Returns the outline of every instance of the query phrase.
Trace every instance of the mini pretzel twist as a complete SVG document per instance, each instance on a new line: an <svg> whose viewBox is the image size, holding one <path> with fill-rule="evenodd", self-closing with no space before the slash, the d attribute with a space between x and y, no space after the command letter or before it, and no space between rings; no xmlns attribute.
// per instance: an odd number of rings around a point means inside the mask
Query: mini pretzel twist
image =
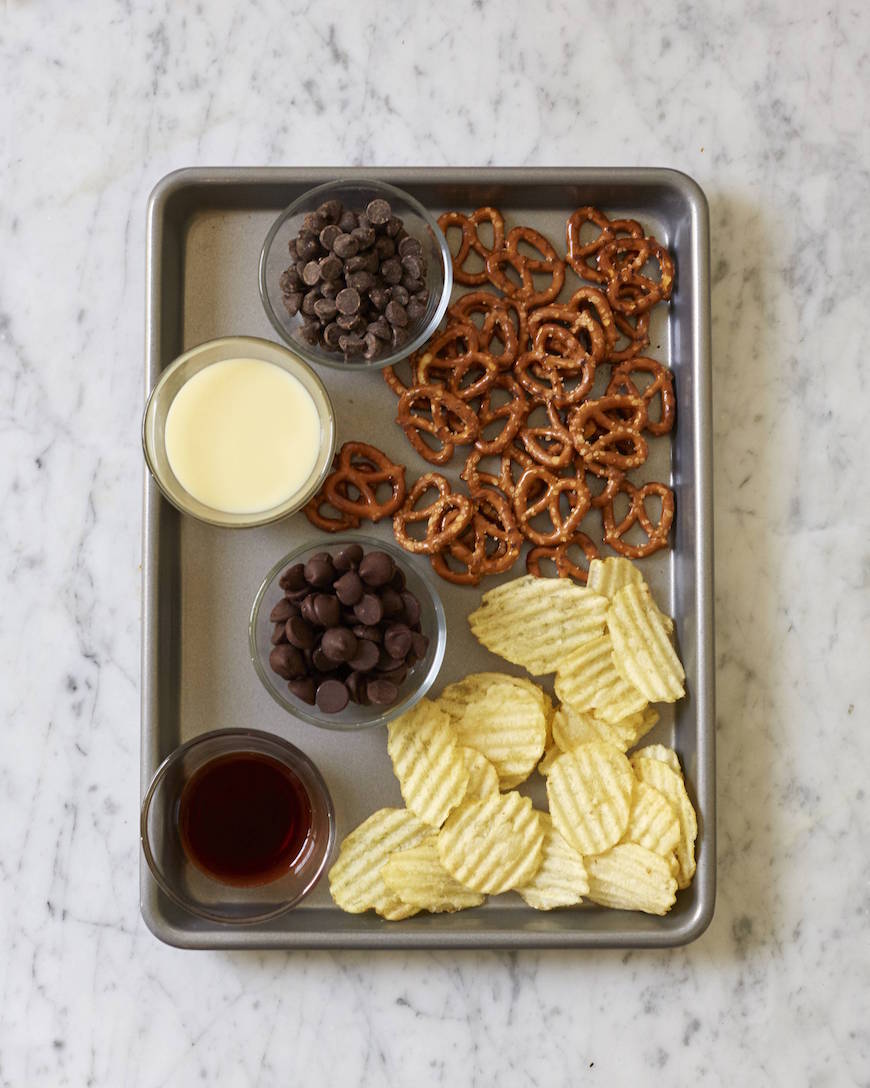
<svg viewBox="0 0 870 1088"><path fill-rule="evenodd" d="M565 265L547 239L538 232L528 227L514 227L508 235L504 247L493 250L487 259L486 266L490 281L508 297L519 300L528 307L538 306L551 301L558 296L564 283ZM534 274L549 274L550 284L539 289L535 286ZM541 253L541 257L529 257L519 251L521 241ZM506 275L505 266L512 267L522 281L518 285Z"/></svg>
<svg viewBox="0 0 870 1088"><path fill-rule="evenodd" d="M392 462L384 453L369 444L358 442L347 442L342 447L336 459L334 470L327 477L321 489L321 494L333 507L344 514L377 522L386 516L391 516L401 505L406 495L405 468ZM378 500L377 493L381 484L390 484L391 494L389 500ZM352 486L360 496L355 499L350 497L349 490Z"/></svg>
<svg viewBox="0 0 870 1088"><path fill-rule="evenodd" d="M647 406L647 419L645 427L652 435L659 436L669 433L674 426L676 407L672 372L662 364L652 359L638 356L615 367L606 390L606 395L621 395L641 397ZM653 380L641 392L633 377L636 372L651 374ZM658 394L660 398L661 408L658 420L649 419L649 406Z"/></svg>
<svg viewBox="0 0 870 1088"><path fill-rule="evenodd" d="M396 419L411 444L424 459L434 464L445 464L451 459L457 444L470 444L474 442L479 432L478 418L472 407L440 385L430 384L411 388L400 397ZM432 435L442 446L435 450L422 439L423 432Z"/></svg>
<svg viewBox="0 0 870 1088"><path fill-rule="evenodd" d="M518 483L514 495L514 508L519 526L524 535L538 545L551 545L566 542L577 530L590 505L590 495L582 476L566 477L557 477L542 467L536 466L525 470ZM533 519L542 514L547 515L553 528L549 531L542 531L531 524ZM561 502L563 494L568 498L569 510L567 515L562 515ZM540 488L542 484L546 487L541 495Z"/></svg>
<svg viewBox="0 0 870 1088"><path fill-rule="evenodd" d="M646 422L646 404L640 397L606 396L595 400L590 400L574 410L569 419L569 429L575 448L585 463L604 464L624 471L644 464L648 455L648 446L641 432Z"/></svg>
<svg viewBox="0 0 870 1088"><path fill-rule="evenodd" d="M461 238L458 252L452 256L454 278L456 282L468 286L481 286L487 282L488 276L486 268L476 273L465 269L465 263L472 252L476 253L485 264L490 253L503 247L504 243L504 220L499 211L491 207L480 207L467 216L455 211L446 212L439 217L438 224L446 235L451 227L458 227L461 231ZM493 247L487 247L480 238L478 227L483 222L489 222L493 230Z"/></svg>
<svg viewBox="0 0 870 1088"><path fill-rule="evenodd" d="M617 491L628 495L630 502L629 510L623 519L617 523L614 508L614 498L602 507L602 517L605 542L620 555L635 559L647 556L667 546L668 537L673 520L675 507L673 491L663 483L649 482L637 488L624 478ZM661 501L661 513L658 523L653 522L645 508L645 500L652 495L657 495ZM647 539L644 544L636 545L626 542L623 538L636 523L640 525Z"/></svg>
<svg viewBox="0 0 870 1088"><path fill-rule="evenodd" d="M473 503L468 496L452 491L446 477L431 471L420 477L407 494L404 504L393 517L393 527L396 540L407 551L419 554L434 554L458 537L470 524L474 511ZM408 533L408 525L425 522L425 535L423 539L412 538ZM417 503L432 487L437 490L439 496L427 506L417 510Z"/></svg>
<svg viewBox="0 0 870 1088"><path fill-rule="evenodd" d="M509 501L497 491L487 488L482 488L471 494L475 509L470 526L440 554L433 555L430 560L435 571L446 580L461 585L477 585L485 575L500 573L509 569L519 556L522 545L522 536L517 527ZM460 566L459 570L448 565L447 556Z"/></svg>
<svg viewBox="0 0 870 1088"><path fill-rule="evenodd" d="M551 559L554 563L558 576L562 578L573 578L585 585L588 578L588 563L600 555L598 548L589 536L582 532L577 532L568 542L549 546L537 546L531 549L526 558L526 571L536 577L544 577L540 565L542 559ZM584 553L587 563L585 568L574 563L569 556L569 548L573 545L578 546Z"/></svg>

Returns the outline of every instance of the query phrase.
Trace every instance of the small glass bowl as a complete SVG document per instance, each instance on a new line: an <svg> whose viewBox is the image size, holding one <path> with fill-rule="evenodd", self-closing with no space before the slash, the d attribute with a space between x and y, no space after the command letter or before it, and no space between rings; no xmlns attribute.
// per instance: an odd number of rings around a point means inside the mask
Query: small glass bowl
<svg viewBox="0 0 870 1088"><path fill-rule="evenodd" d="M200 344L181 355L166 368L148 398L143 420L143 446L146 463L160 490L170 503L183 513L212 525L229 528L249 528L275 522L297 511L315 494L331 466L336 444L336 431L334 411L327 391L317 374L300 358L283 346L259 338L239 336L216 339ZM183 487L173 472L165 449L165 429L168 413L174 397L188 380L211 364L234 358L258 359L276 365L297 379L312 397L321 422L321 442L317 459L308 479L302 488L278 506L268 510L249 513L232 513L215 509L200 502Z"/></svg>
<svg viewBox="0 0 870 1088"><path fill-rule="evenodd" d="M434 334L447 309L453 284L452 260L446 239L433 216L411 195L391 185L373 180L354 181L340 180L326 183L307 191L282 212L269 231L262 248L259 265L259 290L265 312L279 336L309 363L339 368L360 369L385 368L409 356ZM401 346L370 360L358 356L347 362L340 351L331 352L303 341L296 332L301 324L301 316L290 317L285 308L279 282L281 275L291 263L287 244L297 236L305 216L328 199L339 199L346 208L359 212L372 200L379 197L389 201L394 215L402 219L407 232L421 243L427 265L426 282L430 295L425 314L409 326L410 338Z"/></svg>
<svg viewBox="0 0 870 1088"><path fill-rule="evenodd" d="M256 730L230 729L206 733L177 748L159 767L143 799L140 822L140 837L145 858L159 887L174 903L197 917L222 923L251 924L270 920L288 911L312 890L327 865L335 841L335 818L332 800L322 776L310 759L294 745L274 735ZM183 848L178 825L180 801L183 788L196 771L219 756L253 753L270 757L289 769L303 787L311 806L312 828L291 868L284 875L266 884L240 886L224 883L203 873L188 857Z"/></svg>
<svg viewBox="0 0 870 1088"><path fill-rule="evenodd" d="M341 731L354 731L385 724L411 708L429 691L440 670L446 649L446 621L443 607L433 582L423 571L409 561L410 555L391 543L372 537L349 535L326 540L320 539L294 550L284 557L270 570L256 595L250 616L249 639L252 663L265 688L278 704L295 717L322 728ZM288 566L305 561L320 552L333 553L349 543L359 543L366 551L379 550L388 553L406 576L407 587L419 600L421 607L421 629L430 642L425 657L412 666L400 690L399 701L388 707L364 706L349 702L344 710L336 714L326 714L292 695L283 679L272 671L269 663L273 625L268 618L272 608L284 595L278 583L281 575Z"/></svg>

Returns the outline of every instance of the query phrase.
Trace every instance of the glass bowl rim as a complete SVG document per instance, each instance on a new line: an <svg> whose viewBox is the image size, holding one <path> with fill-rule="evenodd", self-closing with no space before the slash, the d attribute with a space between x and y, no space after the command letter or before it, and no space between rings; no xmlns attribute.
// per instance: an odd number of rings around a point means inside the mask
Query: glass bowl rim
<svg viewBox="0 0 870 1088"><path fill-rule="evenodd" d="M202 342L184 351L165 367L146 398L141 427L141 444L148 472L164 498L179 512L202 523L221 528L246 530L272 524L296 513L319 488L331 468L337 443L337 431L335 409L326 385L307 360L293 352L292 347L265 338L240 334L217 337ZM304 501L291 509L276 507L260 512L260 516L241 522L228 522L220 516L221 512L208 507L216 516L210 517L197 513L177 500L169 491L161 478L149 448L148 424L156 407L158 395L170 376L201 353L210 349L222 348L231 343L265 345L268 349L285 355L294 364L286 370L292 374L294 367L300 367L306 371L322 396L327 409L325 414L318 413L323 427L329 426L328 454L324 459L324 467L318 477L313 477L302 493L305 497ZM233 357L229 355L213 362L226 361Z"/></svg>
<svg viewBox="0 0 870 1088"><path fill-rule="evenodd" d="M258 287L262 306L273 328L287 346L296 349L297 343L300 354L309 365L322 365L341 370L377 370L398 363L420 348L436 331L448 308L453 285L453 266L452 255L445 235L434 217L424 205L405 190L386 182L373 178L339 177L305 190L278 215L268 232L261 248L258 264ZM431 319L411 340L383 357L369 361L361 360L348 364L339 352L331 359L326 352L309 353L306 344L290 340L270 301L266 279L266 263L275 238L286 221L294 214L298 214L299 206L313 197L325 196L332 191L343 187L368 188L386 195L398 196L409 205L431 230L439 248L443 273L442 295Z"/></svg>
<svg viewBox="0 0 870 1088"><path fill-rule="evenodd" d="M304 751L278 735L264 730L228 727L199 734L175 748L160 762L151 779L140 806L139 830L140 844L150 872L161 891L178 907L198 918L232 926L253 925L273 920L288 912L310 893L323 874L332 854L337 834L334 804L330 792L318 767ZM165 877L153 853L148 832L148 819L157 790L172 766L198 745L211 741L231 738L241 740L251 738L283 749L286 765L295 771L298 763L304 764L314 780L326 808L327 820L327 839L321 859L302 889L291 899L284 902L277 908L244 918L234 918L196 906L180 895ZM236 751L247 750L241 745Z"/></svg>
<svg viewBox="0 0 870 1088"><path fill-rule="evenodd" d="M326 714L320 717L284 700L271 682L258 652L256 638L256 624L265 595L279 573L302 554L311 551L322 543L322 550L356 542L367 549L387 551L394 559L400 559L407 563L408 553L403 551L394 543L363 534L355 535L340 535L325 541L312 540L291 550L269 570L256 593L249 616L249 652L252 664L264 688L285 712L314 726L334 732L357 733L385 724L411 709L426 695L439 675L446 654L447 631L446 614L434 580L425 570L416 567L412 568L428 592L435 616L436 644L431 664L413 693L393 706L384 708L383 712L372 720L355 723L328 722Z"/></svg>

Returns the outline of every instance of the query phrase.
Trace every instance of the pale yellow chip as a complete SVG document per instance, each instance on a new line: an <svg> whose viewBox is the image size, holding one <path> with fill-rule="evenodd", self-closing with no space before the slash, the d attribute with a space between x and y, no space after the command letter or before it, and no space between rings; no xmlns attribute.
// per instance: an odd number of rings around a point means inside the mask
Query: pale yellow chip
<svg viewBox="0 0 870 1088"><path fill-rule="evenodd" d="M549 714L549 699L529 680L496 673L481 673L472 675L447 687L435 704L448 715L461 744L481 752L495 767L501 788L510 788L525 780L542 757L545 745Z"/></svg>
<svg viewBox="0 0 870 1088"><path fill-rule="evenodd" d="M638 759L648 758L657 760L666 764L681 777L683 773L677 753L672 749L660 744L646 746L635 751L629 758L633 766Z"/></svg>
<svg viewBox="0 0 870 1088"><path fill-rule="evenodd" d="M594 902L606 907L625 910L636 910L655 915L665 915L676 900L677 882L666 859L642 846L633 843L619 844L597 857L585 858L589 881L589 898Z"/></svg>
<svg viewBox="0 0 870 1088"><path fill-rule="evenodd" d="M563 754L563 750L557 745L553 743L546 748L543 759L539 763L537 768L539 773L545 777L549 774L553 764L557 758Z"/></svg>
<svg viewBox="0 0 870 1088"><path fill-rule="evenodd" d="M344 839L337 859L329 871L328 879L332 897L338 906L347 912L355 914L374 909L388 919L397 920L415 913L417 909L401 902L385 885L381 876L381 870L389 857L395 852L413 847L432 833L431 829L410 812L403 809L386 808L376 811Z"/></svg>
<svg viewBox="0 0 870 1088"><path fill-rule="evenodd" d="M515 889L529 906L537 910L546 910L579 904L588 891L588 879L583 859L556 829L550 816L545 813L538 813L544 829L541 865L529 882Z"/></svg>
<svg viewBox="0 0 870 1088"><path fill-rule="evenodd" d="M650 701L673 702L684 695L685 674L646 584L625 586L614 595L608 615L608 628L613 647L614 664L622 677L641 692Z"/></svg>
<svg viewBox="0 0 870 1088"><path fill-rule="evenodd" d="M546 781L550 813L556 827L565 839L582 855L601 853L619 841L628 824L635 778L626 756L614 746L599 741L578 746L554 762Z"/></svg>
<svg viewBox="0 0 870 1088"><path fill-rule="evenodd" d="M407 808L431 827L439 828L447 815L464 797L469 782L469 772L449 716L437 705L423 698L416 706L389 723L387 747Z"/></svg>
<svg viewBox="0 0 870 1088"><path fill-rule="evenodd" d="M539 579L529 574L484 593L479 608L468 617L473 634L485 647L512 663L522 666L535 676L554 672L562 660L584 643L604 633L608 602L606 598L566 579Z"/></svg>
<svg viewBox="0 0 870 1088"><path fill-rule="evenodd" d="M657 759L639 758L634 761L633 768L638 780L652 786L665 796L676 813L680 829L680 837L676 852L679 864L678 885L681 889L689 886L696 868L694 853L694 847L697 836L697 817L686 790L682 777L674 771L665 763Z"/></svg>
<svg viewBox="0 0 870 1088"><path fill-rule="evenodd" d="M452 912L481 905L485 900L485 896L466 887L457 881L444 869L439 856L436 836L432 835L414 847L393 854L382 868L381 875L387 888L403 902L415 908L425 910L431 913Z"/></svg>
<svg viewBox="0 0 870 1088"><path fill-rule="evenodd" d="M609 635L601 635L580 647L560 664L555 680L555 692L562 702L579 711L596 710L598 717L610 724L644 709L648 701L645 695L622 677L613 663L611 641Z"/></svg>
<svg viewBox="0 0 870 1088"><path fill-rule="evenodd" d="M587 583L587 588L611 599L621 589L627 585L646 584L639 568L626 558L618 557L610 557L605 559L594 559L590 562ZM670 634L674 626L672 618L659 610L659 614L666 631Z"/></svg>
<svg viewBox="0 0 870 1088"><path fill-rule="evenodd" d="M488 797L480 801L464 802L451 813L438 836L438 853L445 868L460 884L482 893L500 893L529 882L540 865L544 835L544 829L529 799L515 792L508 792Z"/></svg>
<svg viewBox="0 0 870 1088"><path fill-rule="evenodd" d="M660 791L643 781L638 781L635 785L628 825L620 842L636 843L668 859L676 853L681 837L680 824L674 807Z"/></svg>
<svg viewBox="0 0 870 1088"><path fill-rule="evenodd" d="M626 751L636 743L646 730L644 727L646 711L638 711L614 723L608 723L597 717L594 711L578 711L564 703L555 713L553 721L553 737L555 742L562 751L569 751L581 744L599 741L612 744L622 751Z"/></svg>
<svg viewBox="0 0 870 1088"><path fill-rule="evenodd" d="M480 800L485 797L499 792L499 779L495 768L483 754L470 747L460 747L460 751L469 771L469 781L463 800Z"/></svg>

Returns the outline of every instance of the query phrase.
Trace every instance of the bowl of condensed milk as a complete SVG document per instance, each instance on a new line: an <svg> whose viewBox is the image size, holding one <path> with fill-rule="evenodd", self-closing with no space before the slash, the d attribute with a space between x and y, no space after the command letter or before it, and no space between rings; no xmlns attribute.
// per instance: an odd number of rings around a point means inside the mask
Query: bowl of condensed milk
<svg viewBox="0 0 870 1088"><path fill-rule="evenodd" d="M147 465L164 496L179 510L209 524L225 527L250 527L272 523L300 509L315 494L331 466L335 447L335 417L327 391L316 373L293 352L273 342L251 337L227 337L200 344L178 357L164 371L148 398L143 423L143 447Z"/></svg>

